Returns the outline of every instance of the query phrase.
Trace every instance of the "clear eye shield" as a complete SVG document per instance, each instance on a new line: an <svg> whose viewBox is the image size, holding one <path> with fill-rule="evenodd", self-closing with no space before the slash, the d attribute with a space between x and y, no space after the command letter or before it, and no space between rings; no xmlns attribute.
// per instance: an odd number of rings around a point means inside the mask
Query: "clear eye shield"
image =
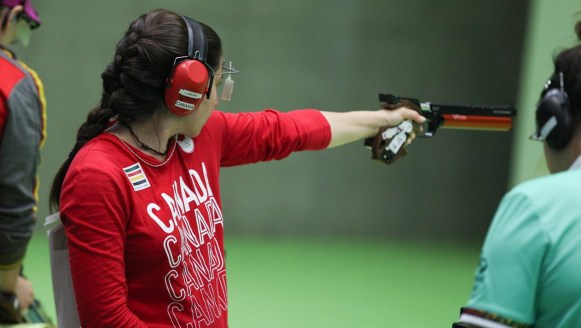
<svg viewBox="0 0 581 328"><path fill-rule="evenodd" d="M230 101L232 94L234 86L234 81L231 77L231 73L232 74L240 73L238 72L240 71L233 67L230 60L226 66L226 60L224 60L222 67L222 73L216 74L217 75L223 75L221 76L228 75L226 79L221 82L223 82L221 95L221 99L225 101Z"/></svg>

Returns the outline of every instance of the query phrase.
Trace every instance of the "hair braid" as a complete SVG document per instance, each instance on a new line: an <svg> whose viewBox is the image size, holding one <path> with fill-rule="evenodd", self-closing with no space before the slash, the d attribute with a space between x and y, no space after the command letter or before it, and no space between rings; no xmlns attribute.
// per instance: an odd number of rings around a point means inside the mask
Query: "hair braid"
<svg viewBox="0 0 581 328"><path fill-rule="evenodd" d="M85 122L81 125L77 133L77 140L69 156L55 176L50 195L50 208L59 206L61 190L68 169L74 157L81 148L92 139L104 132L113 119L127 123L138 120L146 120L158 110L165 110L164 101L165 82L172 69L175 58L187 53L188 33L184 22L180 15L166 10L158 9L137 18L130 26L116 46L112 62L102 71L102 93L99 105L90 111ZM221 42L216 32L206 25L201 23L208 42L208 51L207 62L214 69L218 68L222 53Z"/></svg>

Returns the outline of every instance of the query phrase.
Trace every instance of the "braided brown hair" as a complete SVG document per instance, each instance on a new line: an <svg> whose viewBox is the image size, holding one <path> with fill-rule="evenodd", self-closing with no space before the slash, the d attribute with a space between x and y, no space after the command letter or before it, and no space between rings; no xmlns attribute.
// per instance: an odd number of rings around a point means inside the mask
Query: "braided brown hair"
<svg viewBox="0 0 581 328"><path fill-rule="evenodd" d="M171 72L175 58L187 54L188 34L185 23L180 15L170 11L159 9L141 16L131 23L123 38L118 42L113 60L102 73L103 89L100 104L90 111L85 122L78 129L76 142L68 157L55 176L49 198L50 209L59 207L62 185L69 167L75 155L89 141L105 131L113 119L126 123L148 119L156 110L165 109L163 99L166 79ZM208 45L207 62L214 70L218 69L222 54L221 41L216 32L207 25L200 23L205 33Z"/></svg>

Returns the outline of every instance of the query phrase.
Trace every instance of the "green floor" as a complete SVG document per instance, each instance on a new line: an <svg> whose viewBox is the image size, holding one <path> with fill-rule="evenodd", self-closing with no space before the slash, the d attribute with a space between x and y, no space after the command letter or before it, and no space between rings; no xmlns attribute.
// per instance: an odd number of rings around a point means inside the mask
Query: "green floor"
<svg viewBox="0 0 581 328"><path fill-rule="evenodd" d="M404 327L450 327L469 294L473 274L479 251L477 246L464 246L459 244L344 240L267 240L232 238L226 242L229 285L230 326L234 328L287 327ZM37 295L49 313L54 314L46 235L38 232L32 242L25 263L26 273L33 282Z"/></svg>

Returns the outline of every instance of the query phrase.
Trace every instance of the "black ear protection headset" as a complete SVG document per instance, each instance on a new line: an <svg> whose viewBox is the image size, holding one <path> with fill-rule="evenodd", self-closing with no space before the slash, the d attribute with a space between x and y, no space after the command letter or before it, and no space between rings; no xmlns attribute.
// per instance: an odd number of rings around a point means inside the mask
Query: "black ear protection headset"
<svg viewBox="0 0 581 328"><path fill-rule="evenodd" d="M207 40L203 28L200 23L186 16L181 16L186 24L188 35L188 51L187 56L182 56L175 58L172 70L166 81L166 88L164 96L165 103L168 109L177 115L182 116L192 113L199 105L202 102L204 94L209 100L214 78L214 71L207 63Z"/></svg>
<svg viewBox="0 0 581 328"><path fill-rule="evenodd" d="M530 137L533 139L546 141L548 145L551 149L558 150L565 148L569 142L574 132L574 125L569 97L564 89L563 72L558 73L559 80L558 86L553 79L549 79L546 83L540 99L537 105L536 114L536 121L537 131Z"/></svg>

